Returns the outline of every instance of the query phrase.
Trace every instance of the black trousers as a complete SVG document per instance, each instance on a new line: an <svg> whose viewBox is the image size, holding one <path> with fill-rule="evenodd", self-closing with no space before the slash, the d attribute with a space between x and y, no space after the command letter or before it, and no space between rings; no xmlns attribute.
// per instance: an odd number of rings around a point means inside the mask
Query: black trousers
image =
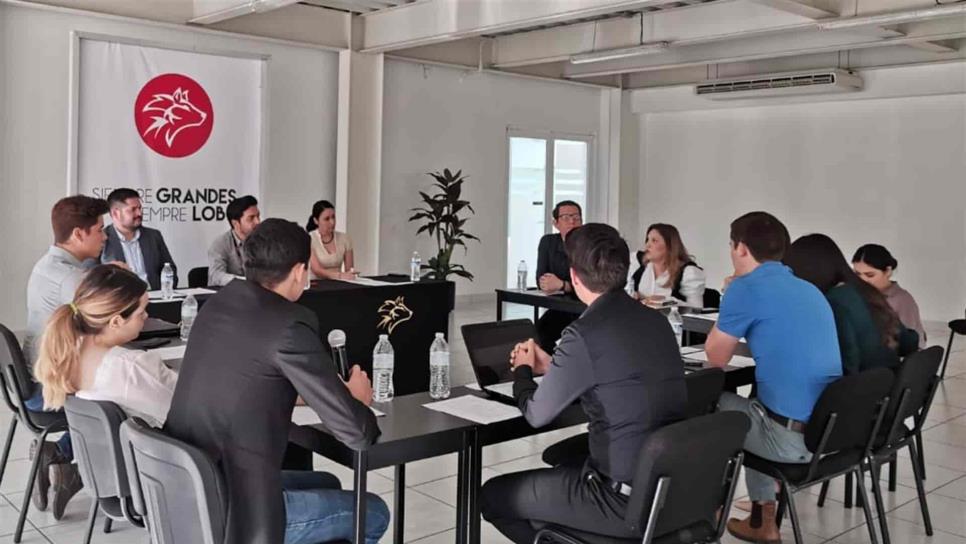
<svg viewBox="0 0 966 544"><path fill-rule="evenodd" d="M552 310L547 310L539 319L536 324L537 342L543 350L549 354L552 354L555 346L561 335L563 330L579 317L580 315Z"/></svg>
<svg viewBox="0 0 966 544"><path fill-rule="evenodd" d="M532 544L539 527L552 524L593 533L628 538L637 536L628 532L623 520L627 504L627 498L610 489L597 478L588 478L582 466L564 465L556 467L503 475L487 481L481 491L481 506L483 518L490 522L504 535L517 544Z"/></svg>

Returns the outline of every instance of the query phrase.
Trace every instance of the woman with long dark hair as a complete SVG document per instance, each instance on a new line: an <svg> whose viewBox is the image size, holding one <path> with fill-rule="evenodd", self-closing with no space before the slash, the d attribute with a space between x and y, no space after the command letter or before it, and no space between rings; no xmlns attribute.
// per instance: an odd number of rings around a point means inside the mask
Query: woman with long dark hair
<svg viewBox="0 0 966 544"><path fill-rule="evenodd" d="M852 259L852 265L855 272L862 280L871 285L884 295L904 326L917 332L919 336L919 345L921 349L926 346L926 334L921 319L919 308L913 296L892 279L894 272L898 265L897 261L885 247L875 244L867 244L860 247L855 253Z"/></svg>
<svg viewBox="0 0 966 544"><path fill-rule="evenodd" d="M860 279L852 270L838 246L831 238L822 234L811 234L798 238L788 249L783 260L796 276L813 284L827 297L835 317L844 374L852 374L876 367L893 367L898 364L900 355L915 349L918 339L912 339L882 294L870 285Z"/></svg>
<svg viewBox="0 0 966 544"><path fill-rule="evenodd" d="M693 260L683 243L677 228L669 224L657 223L649 226L646 231L646 238L643 251L638 251L636 258L639 266L632 276L634 292L644 303L657 304L672 298L683 304L694 307L703 308L706 277L704 272Z"/></svg>
<svg viewBox="0 0 966 544"><path fill-rule="evenodd" d="M310 263L310 270L312 279L335 279L339 280L352 279L356 276L354 269L354 255L351 240L347 234L335 230L336 225L334 204L326 200L318 200L313 206L306 228L310 235L312 249Z"/></svg>

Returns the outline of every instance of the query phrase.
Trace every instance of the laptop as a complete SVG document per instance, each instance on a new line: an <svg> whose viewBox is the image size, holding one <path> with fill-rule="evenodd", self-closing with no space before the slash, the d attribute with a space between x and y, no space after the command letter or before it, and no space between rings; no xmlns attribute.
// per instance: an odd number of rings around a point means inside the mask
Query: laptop
<svg viewBox="0 0 966 544"><path fill-rule="evenodd" d="M513 378L509 362L510 354L515 345L530 338L536 338L535 326L528 318L495 322L463 325L461 330L475 376L482 391L495 400L516 405L512 392ZM541 381L539 376L536 381Z"/></svg>
<svg viewBox="0 0 966 544"><path fill-rule="evenodd" d="M145 321L144 326L137 339L142 340L154 338L163 338L176 337L180 335L180 329L179 325L157 318L148 317Z"/></svg>

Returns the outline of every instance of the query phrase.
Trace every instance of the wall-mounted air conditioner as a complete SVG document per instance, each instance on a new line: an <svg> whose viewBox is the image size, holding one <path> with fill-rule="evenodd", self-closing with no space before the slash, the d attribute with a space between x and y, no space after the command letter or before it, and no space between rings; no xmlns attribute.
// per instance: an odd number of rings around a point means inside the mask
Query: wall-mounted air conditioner
<svg viewBox="0 0 966 544"><path fill-rule="evenodd" d="M701 83L695 86L696 95L716 100L786 96L829 93L852 92L861 90L863 85L862 78L851 72L838 69L820 70L712 80Z"/></svg>

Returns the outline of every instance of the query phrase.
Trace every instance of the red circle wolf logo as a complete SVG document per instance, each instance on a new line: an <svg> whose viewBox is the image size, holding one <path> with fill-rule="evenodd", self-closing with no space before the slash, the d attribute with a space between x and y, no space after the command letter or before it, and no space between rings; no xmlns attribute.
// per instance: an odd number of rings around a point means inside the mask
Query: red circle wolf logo
<svg viewBox="0 0 966 544"><path fill-rule="evenodd" d="M204 146L212 131L214 115L212 104L205 90L194 80L181 74L169 73L157 76L144 85L137 97L134 107L135 122L139 135L146 145L156 152L167 157L178 158L188 156L196 152Z"/></svg>

